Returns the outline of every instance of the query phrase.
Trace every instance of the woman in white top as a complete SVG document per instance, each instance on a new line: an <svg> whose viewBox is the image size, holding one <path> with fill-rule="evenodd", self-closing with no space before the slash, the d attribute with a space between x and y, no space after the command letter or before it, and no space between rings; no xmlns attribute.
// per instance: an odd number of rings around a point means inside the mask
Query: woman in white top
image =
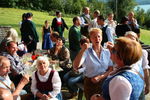
<svg viewBox="0 0 150 100"><path fill-rule="evenodd" d="M48 58L44 56L41 56L37 58L37 63L36 61L37 67L37 71L35 71L35 72L32 76L31 92L35 95L33 96L37 98L36 99L49 100L51 99L62 100L61 93L60 95L61 87L61 82L58 72L49 68L49 62Z"/></svg>
<svg viewBox="0 0 150 100"><path fill-rule="evenodd" d="M104 49L101 45L102 37L102 31L100 29L96 28L92 28L89 34L92 45L92 47L89 42L84 43L81 45L81 49L77 55L73 62L73 66L75 70L79 69L81 66L85 68L84 73L83 73L85 77L84 80L84 91L86 99L86 100L90 100L91 96L96 93L100 93L101 91L101 86L103 82L108 75L112 70L113 68L112 69L113 64L110 58L110 53L108 49Z"/></svg>
<svg viewBox="0 0 150 100"><path fill-rule="evenodd" d="M137 42L128 38L124 37L121 37L117 39L116 38L114 46L111 50L111 59L116 63L117 67L117 68L105 81L102 89L103 95L97 95L97 94L92 96L91 100L139 100L140 95L144 87L144 81L137 71L133 70L132 66L131 65L135 63L141 59L142 55L142 50L141 45Z"/></svg>

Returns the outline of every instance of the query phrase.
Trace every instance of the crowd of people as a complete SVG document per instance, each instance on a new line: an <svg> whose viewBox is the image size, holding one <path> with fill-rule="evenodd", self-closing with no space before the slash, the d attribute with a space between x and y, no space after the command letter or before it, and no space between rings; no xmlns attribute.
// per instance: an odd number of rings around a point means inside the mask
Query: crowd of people
<svg viewBox="0 0 150 100"><path fill-rule="evenodd" d="M95 10L93 13L93 20L90 14L90 7L84 7L80 16L76 16L72 19L73 25L69 28L66 23L62 16L61 12L57 11L56 16L52 21L51 27L49 23L46 19L42 28L42 42L41 49L46 51L45 56L40 56L36 58L35 63L36 69L30 78L27 72L26 74L26 69L31 67L28 61L24 63L20 58L25 54L30 52L33 56L37 48L37 44L39 41L39 36L36 30L36 26L32 20L33 14L31 13L24 13L22 16L22 21L20 22L21 40L22 41L18 41L18 34L16 30L12 28L8 31L6 35L0 44L0 98L7 99L9 95L9 100L54 100L61 100L70 99L77 96L79 90L76 83L82 83L84 88L84 93L86 100L145 100L145 95L149 93L150 89L149 77L149 70L150 68L148 58L148 53L144 48L143 50L139 40L140 36L140 29L137 21L132 11L126 16L123 17L119 23L114 20L114 14L108 12L107 19L101 14L99 10ZM70 31L68 33L69 47L65 47L66 40L64 37L64 32L65 28ZM62 87L67 87L69 94L65 98L61 91ZM58 71L51 66L57 63L62 70ZM7 95L3 93L7 93Z"/></svg>

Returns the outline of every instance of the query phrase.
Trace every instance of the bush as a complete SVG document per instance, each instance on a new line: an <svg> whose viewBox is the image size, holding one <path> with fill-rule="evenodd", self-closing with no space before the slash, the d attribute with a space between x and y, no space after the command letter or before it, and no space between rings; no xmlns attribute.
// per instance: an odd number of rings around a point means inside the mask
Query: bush
<svg viewBox="0 0 150 100"><path fill-rule="evenodd" d="M136 13L136 18L140 26L143 26L143 28L150 29L150 8L146 13L143 9L139 8L135 11Z"/></svg>

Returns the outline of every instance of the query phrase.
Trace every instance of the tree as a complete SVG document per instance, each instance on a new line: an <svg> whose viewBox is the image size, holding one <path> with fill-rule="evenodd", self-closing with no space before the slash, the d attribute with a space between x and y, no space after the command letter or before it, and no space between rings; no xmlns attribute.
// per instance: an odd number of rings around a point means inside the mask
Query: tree
<svg viewBox="0 0 150 100"><path fill-rule="evenodd" d="M124 16L125 16L130 12L128 11L132 11L137 4L136 4L135 0L109 0L108 4L109 6L112 10L116 16L118 21L120 21L120 19Z"/></svg>
<svg viewBox="0 0 150 100"><path fill-rule="evenodd" d="M55 10L54 11L58 10L64 12L64 0L50 0L51 2L49 5L49 11Z"/></svg>

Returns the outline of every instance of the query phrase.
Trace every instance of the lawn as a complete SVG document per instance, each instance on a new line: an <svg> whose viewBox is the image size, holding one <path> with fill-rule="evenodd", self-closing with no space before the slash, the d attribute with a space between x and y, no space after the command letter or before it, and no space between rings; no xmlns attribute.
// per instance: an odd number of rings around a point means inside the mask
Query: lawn
<svg viewBox="0 0 150 100"><path fill-rule="evenodd" d="M11 8L0 8L0 26L11 26L17 30L20 36L19 23L21 21L21 17L23 13L30 12L34 13L33 14L33 21L36 25L37 30L41 40L41 36L42 26L43 25L45 20L49 20L51 24L53 18L56 16L49 16L51 15L55 15L53 14L48 15L50 14L46 12L35 11L31 10L26 10ZM150 46L150 40L149 42L150 36L150 31L148 30L141 29L141 36L140 40L142 40L145 44L149 44ZM63 17L65 20L68 26L71 27L72 25L72 18L68 17ZM68 30L65 30L64 36L67 40L68 36Z"/></svg>
<svg viewBox="0 0 150 100"><path fill-rule="evenodd" d="M21 21L21 17L23 13L30 12L34 13L33 14L33 21L36 25L37 30L40 36L40 40L41 38L42 25L43 25L45 20L49 20L51 24L52 19L56 16L50 16L49 13L45 12L42 12L30 10L26 10L11 8L0 8L0 26L10 26L14 28L18 31L18 32L20 36L19 23ZM140 40L142 40L145 44L149 44L150 46L150 31L148 30L141 29L141 36ZM63 17L65 20L68 26L71 27L72 25L72 18L67 17ZM67 40L68 37L68 30L65 30L65 31L64 35ZM53 15L55 14L50 14Z"/></svg>
<svg viewBox="0 0 150 100"><path fill-rule="evenodd" d="M34 13L33 14L33 21L36 25L36 29L37 29L39 36L40 34L40 40L41 38L42 26L44 25L44 21L46 20L50 20L49 21L51 25L52 19L56 16L51 16L46 12L42 12L30 10L26 10L11 8L0 8L0 26L11 26L17 30L20 36L19 23L22 19L22 17L21 19L23 13L30 12ZM69 27L71 27L72 23L72 18L70 18L64 17L64 19ZM66 29L64 34L65 36L65 37L66 39L68 35L68 31Z"/></svg>

